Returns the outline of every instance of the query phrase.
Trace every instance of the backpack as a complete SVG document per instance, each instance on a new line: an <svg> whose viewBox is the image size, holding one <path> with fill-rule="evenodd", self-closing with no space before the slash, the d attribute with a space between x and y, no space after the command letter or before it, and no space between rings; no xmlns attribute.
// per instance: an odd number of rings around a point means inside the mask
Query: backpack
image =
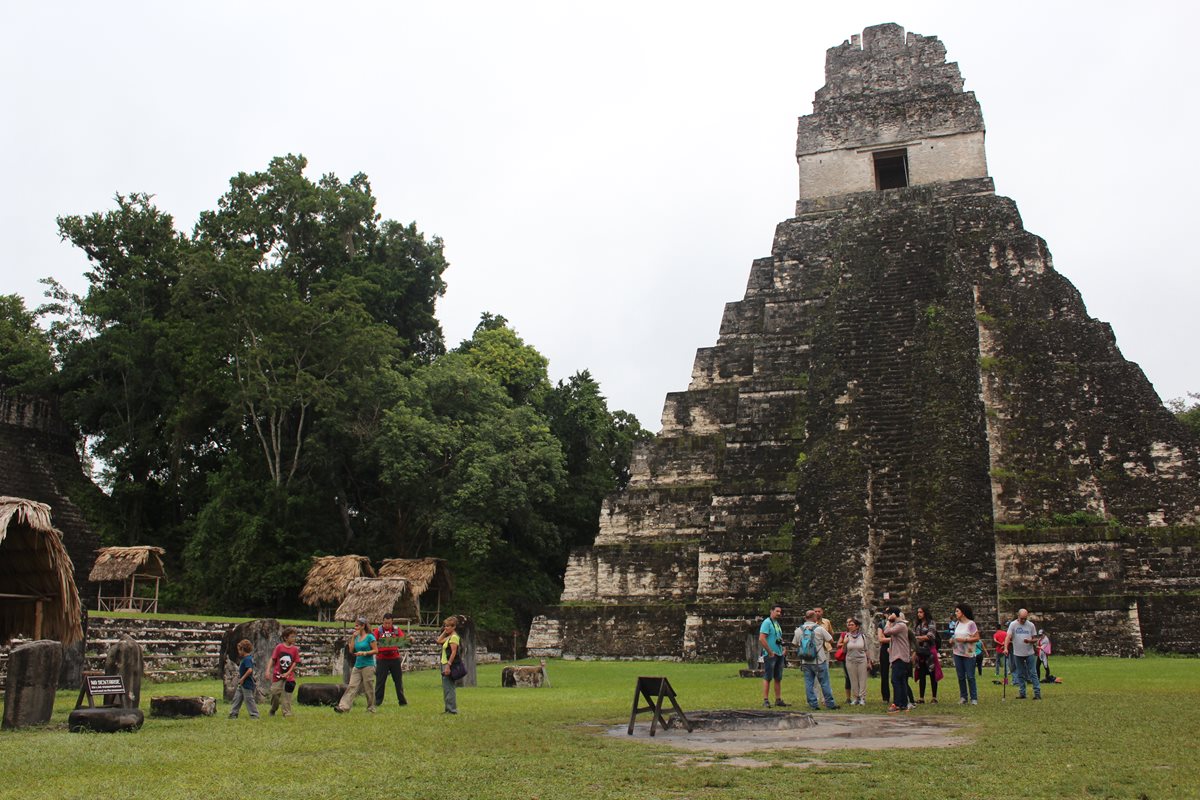
<svg viewBox="0 0 1200 800"><path fill-rule="evenodd" d="M814 663L818 660L818 652L822 645L818 643L815 634L815 625L805 625L802 629L801 636L798 648L798 655L801 661L805 662Z"/></svg>

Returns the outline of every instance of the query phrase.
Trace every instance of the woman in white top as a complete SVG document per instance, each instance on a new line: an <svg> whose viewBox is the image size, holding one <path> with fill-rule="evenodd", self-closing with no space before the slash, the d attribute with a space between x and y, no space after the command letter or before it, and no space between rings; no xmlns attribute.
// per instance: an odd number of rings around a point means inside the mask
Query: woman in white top
<svg viewBox="0 0 1200 800"><path fill-rule="evenodd" d="M976 644L980 639L977 625L973 620L973 611L968 603L958 603L954 610L956 622L953 639L953 655L960 691L960 704L967 704L969 688L969 702L973 705L978 705L978 696L975 672L975 658Z"/></svg>
<svg viewBox="0 0 1200 800"><path fill-rule="evenodd" d="M861 629L861 625L856 618L846 619L847 631L841 634L838 646L844 649L845 657L844 666L851 685L851 705L865 706L865 695L870 665L870 659L867 647L867 640Z"/></svg>

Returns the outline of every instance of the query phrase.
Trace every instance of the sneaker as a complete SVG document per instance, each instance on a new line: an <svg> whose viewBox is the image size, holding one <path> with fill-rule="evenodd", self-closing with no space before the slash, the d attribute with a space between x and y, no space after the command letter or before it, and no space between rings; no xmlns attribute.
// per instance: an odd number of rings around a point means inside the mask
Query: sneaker
<svg viewBox="0 0 1200 800"><path fill-rule="evenodd" d="M910 711L915 709L916 705L911 703L909 704L908 704L905 710L906 710Z"/></svg>
<svg viewBox="0 0 1200 800"><path fill-rule="evenodd" d="M937 698L934 698L930 700L930 704L938 704L938 702Z"/></svg>
<svg viewBox="0 0 1200 800"><path fill-rule="evenodd" d="M826 710L835 710L839 709L840 706L836 704L826 705Z"/></svg>
<svg viewBox="0 0 1200 800"><path fill-rule="evenodd" d="M905 710L893 704L887 709L887 713L899 713Z"/></svg>
<svg viewBox="0 0 1200 800"><path fill-rule="evenodd" d="M963 697L961 697L959 701L959 705L964 705L968 703L968 702L967 698Z"/></svg>
<svg viewBox="0 0 1200 800"><path fill-rule="evenodd" d="M763 704L762 702L763 707L769 709L771 708L771 704L769 700L765 699L764 698Z"/></svg>
<svg viewBox="0 0 1200 800"><path fill-rule="evenodd" d="M916 700L917 704L925 704L926 701L923 698Z"/></svg>
<svg viewBox="0 0 1200 800"><path fill-rule="evenodd" d="M787 707L790 705L781 699L776 699L774 705L777 707Z"/></svg>
<svg viewBox="0 0 1200 800"><path fill-rule="evenodd" d="M1026 699L1026 695L1024 694L1019 694L1015 699L1019 700Z"/></svg>
<svg viewBox="0 0 1200 800"><path fill-rule="evenodd" d="M1034 695L1033 698L1033 700L1038 701L1042 699L1040 695Z"/></svg>
<svg viewBox="0 0 1200 800"><path fill-rule="evenodd" d="M978 705L978 700L973 698L970 702L971 705L976 706Z"/></svg>
<svg viewBox="0 0 1200 800"><path fill-rule="evenodd" d="M367 709L367 713L373 714L376 713L376 709L373 707Z"/></svg>

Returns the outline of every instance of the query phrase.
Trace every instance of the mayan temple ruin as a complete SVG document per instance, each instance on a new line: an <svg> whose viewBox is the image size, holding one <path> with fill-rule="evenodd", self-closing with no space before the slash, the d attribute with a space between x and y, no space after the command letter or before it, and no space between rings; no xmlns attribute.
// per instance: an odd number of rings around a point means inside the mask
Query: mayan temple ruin
<svg viewBox="0 0 1200 800"><path fill-rule="evenodd" d="M716 346L698 349L688 390L667 395L660 434L637 453L628 490L607 499L594 546L571 554L561 602L534 621L530 652L584 656L742 659L749 625L776 599L795 609L823 604L836 620L848 613L870 615L886 604L929 605L942 621L960 599L972 603L983 629L1027 606L1065 652L1137 655L1145 648L1200 652L1200 448L1166 408L1138 366L1123 359L1109 325L1089 317L1077 289L1054 269L1046 242L1025 230L1014 201L996 195L986 165L982 110L940 41L885 23L826 52L826 82L798 129L799 198L794 217L777 225L770 257L753 261L744 298L726 305Z"/></svg>

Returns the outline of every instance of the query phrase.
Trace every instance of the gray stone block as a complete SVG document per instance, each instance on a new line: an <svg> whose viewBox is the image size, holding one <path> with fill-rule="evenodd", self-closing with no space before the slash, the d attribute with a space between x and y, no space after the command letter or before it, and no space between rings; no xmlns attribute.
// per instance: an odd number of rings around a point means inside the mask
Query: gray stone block
<svg viewBox="0 0 1200 800"><path fill-rule="evenodd" d="M71 712L68 718L68 727L71 732L88 732L107 733L140 730L144 720L143 712L137 708L126 708L118 706L79 708Z"/></svg>
<svg viewBox="0 0 1200 800"><path fill-rule="evenodd" d="M297 686L296 701L300 705L319 706L335 706L349 686L344 683L340 684L326 683L304 683Z"/></svg>
<svg viewBox="0 0 1200 800"><path fill-rule="evenodd" d="M7 669L2 728L18 728L47 723L51 719L62 661L62 646L58 641L40 640L16 646L10 654Z"/></svg>
<svg viewBox="0 0 1200 800"><path fill-rule="evenodd" d="M120 675L126 690L126 695L108 695L104 697L104 706L119 706L125 708L138 708L140 704L140 693L144 668L142 647L131 637L124 634L119 641L110 647L106 655L104 671L106 675Z"/></svg>
<svg viewBox="0 0 1200 800"><path fill-rule="evenodd" d="M150 699L150 715L154 717L185 717L214 716L216 711L216 698L207 696L157 696Z"/></svg>

